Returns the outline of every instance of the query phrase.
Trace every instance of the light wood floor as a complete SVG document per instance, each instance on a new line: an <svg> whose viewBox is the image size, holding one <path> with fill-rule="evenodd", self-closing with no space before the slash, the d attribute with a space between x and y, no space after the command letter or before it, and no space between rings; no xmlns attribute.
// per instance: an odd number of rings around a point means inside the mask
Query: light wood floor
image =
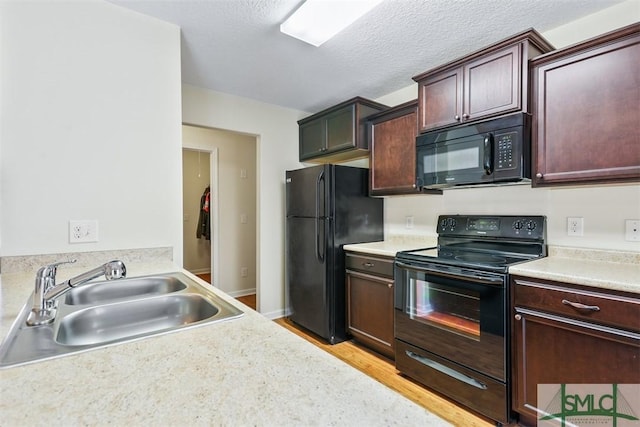
<svg viewBox="0 0 640 427"><path fill-rule="evenodd" d="M399 393L456 426L473 427L487 427L495 425L490 420L480 415L471 412L459 406L445 397L430 391L412 380L399 374L392 361L370 350L354 341L346 341L332 346L322 339L294 324L286 318L275 319L275 322L285 328L338 358ZM256 294L235 298L254 309L256 308ZM210 275L202 274L198 277L210 283Z"/></svg>
<svg viewBox="0 0 640 427"><path fill-rule="evenodd" d="M396 370L393 362L353 341L346 341L335 345L331 345L308 331L302 329L285 318L275 319L275 322L366 374L444 419L456 426L473 427L485 427L496 425L483 416L470 412L454 403L445 397L430 391L412 380L399 374Z"/></svg>
<svg viewBox="0 0 640 427"><path fill-rule="evenodd" d="M235 298L255 310L256 308L256 294L253 294L249 295L237 297ZM197 274L198 277L205 281L209 283L211 283L211 274L209 273L205 273L201 274Z"/></svg>

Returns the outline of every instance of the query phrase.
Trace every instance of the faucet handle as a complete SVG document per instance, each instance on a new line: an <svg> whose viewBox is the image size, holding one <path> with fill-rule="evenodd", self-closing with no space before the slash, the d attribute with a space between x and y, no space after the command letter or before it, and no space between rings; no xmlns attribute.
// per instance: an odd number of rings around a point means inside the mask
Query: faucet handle
<svg viewBox="0 0 640 427"><path fill-rule="evenodd" d="M52 268L56 268L60 265L67 264L72 264L78 261L76 260L78 259L70 259L72 260L61 261L53 263L48 265L48 267Z"/></svg>
<svg viewBox="0 0 640 427"><path fill-rule="evenodd" d="M71 259L73 260L62 261L56 262L42 267L38 270L37 277L50 277L55 278L57 267L64 264L71 264L75 263L78 259Z"/></svg>

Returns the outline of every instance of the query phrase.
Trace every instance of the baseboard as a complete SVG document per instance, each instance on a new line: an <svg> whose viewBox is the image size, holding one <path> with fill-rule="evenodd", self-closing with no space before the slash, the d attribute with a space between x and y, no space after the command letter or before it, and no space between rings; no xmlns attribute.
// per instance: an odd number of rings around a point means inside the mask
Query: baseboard
<svg viewBox="0 0 640 427"><path fill-rule="evenodd" d="M247 289L236 291L224 291L225 293L234 298L236 298L249 295L256 294L256 288L249 288L251 289Z"/></svg>
<svg viewBox="0 0 640 427"><path fill-rule="evenodd" d="M280 318L285 317L285 311L283 310L278 310L274 311L266 313L259 313L262 315L267 318L271 320L274 320Z"/></svg>

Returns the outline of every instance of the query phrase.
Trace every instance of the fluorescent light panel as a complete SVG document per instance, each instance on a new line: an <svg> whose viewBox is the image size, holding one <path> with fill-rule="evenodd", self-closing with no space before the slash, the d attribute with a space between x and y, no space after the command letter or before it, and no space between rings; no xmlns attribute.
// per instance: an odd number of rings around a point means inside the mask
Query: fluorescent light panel
<svg viewBox="0 0 640 427"><path fill-rule="evenodd" d="M383 0L306 0L280 27L281 32L315 46L319 46L351 24L379 4Z"/></svg>

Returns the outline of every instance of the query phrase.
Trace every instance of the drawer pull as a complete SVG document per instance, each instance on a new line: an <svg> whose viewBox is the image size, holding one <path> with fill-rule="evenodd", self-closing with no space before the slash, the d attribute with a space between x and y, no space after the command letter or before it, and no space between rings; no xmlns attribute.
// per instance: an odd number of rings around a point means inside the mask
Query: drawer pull
<svg viewBox="0 0 640 427"><path fill-rule="evenodd" d="M370 262L366 262L362 264L364 267L369 268L374 267L375 264Z"/></svg>
<svg viewBox="0 0 640 427"><path fill-rule="evenodd" d="M595 312L600 311L600 307L593 305L587 305L563 299L561 304L568 305L569 305L579 310L591 311Z"/></svg>

